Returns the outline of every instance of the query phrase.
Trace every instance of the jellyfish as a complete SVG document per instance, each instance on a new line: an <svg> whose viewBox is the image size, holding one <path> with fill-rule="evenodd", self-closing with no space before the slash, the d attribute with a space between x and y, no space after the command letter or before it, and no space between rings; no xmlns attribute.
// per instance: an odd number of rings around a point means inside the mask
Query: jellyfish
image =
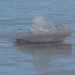
<svg viewBox="0 0 75 75"><path fill-rule="evenodd" d="M52 22L47 19L44 15L40 14L38 15L36 15L33 19L33 21L31 29L30 28L29 32L23 34L19 34L11 37L14 39L21 40L31 42L54 42L61 41L67 37L69 37L72 33L72 28L66 27L65 28L62 24L56 25L52 25Z"/></svg>

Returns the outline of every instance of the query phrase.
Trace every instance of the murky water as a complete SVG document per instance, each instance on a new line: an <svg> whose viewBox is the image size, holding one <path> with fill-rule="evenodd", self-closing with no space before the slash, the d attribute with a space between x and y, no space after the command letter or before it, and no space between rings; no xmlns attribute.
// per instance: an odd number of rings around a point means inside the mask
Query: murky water
<svg viewBox="0 0 75 75"><path fill-rule="evenodd" d="M0 75L64 75L68 74L69 75L74 75L75 73L75 39L74 41L75 33L75 24L75 1L73 0L66 0L62 1L58 0L44 0L46 1L40 0L42 1L38 0L0 0ZM70 37L65 39L63 43L60 42L56 43L50 43L38 44L24 43L19 43L14 41L17 41L7 37L11 35L18 34L19 32L19 34L23 33L28 32L31 27L33 17L37 14L40 14L38 13L42 13L46 15L51 22L52 20L53 25L62 24L66 27L71 27L73 28L73 32L71 36Z"/></svg>

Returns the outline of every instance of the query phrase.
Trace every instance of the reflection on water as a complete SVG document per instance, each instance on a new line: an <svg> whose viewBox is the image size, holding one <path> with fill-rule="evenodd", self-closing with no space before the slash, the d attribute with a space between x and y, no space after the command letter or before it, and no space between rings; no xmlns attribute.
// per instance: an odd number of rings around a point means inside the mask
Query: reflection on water
<svg viewBox="0 0 75 75"><path fill-rule="evenodd" d="M66 56L70 54L71 54L72 50L72 45L73 44L60 42L56 43L45 43L39 44L29 43L25 43L21 44L22 42L21 43L17 42L16 43L15 47L24 52L30 52L33 57L33 58L35 62L35 66L36 70L42 71L46 70L51 67L53 66L48 64L49 63L51 63L49 62L55 59L61 58L62 54L63 56L67 55Z"/></svg>

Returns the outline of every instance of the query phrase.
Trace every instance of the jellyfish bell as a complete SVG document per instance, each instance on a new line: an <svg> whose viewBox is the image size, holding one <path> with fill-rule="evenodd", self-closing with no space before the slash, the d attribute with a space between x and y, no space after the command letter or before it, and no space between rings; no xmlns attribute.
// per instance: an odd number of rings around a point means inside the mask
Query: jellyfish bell
<svg viewBox="0 0 75 75"><path fill-rule="evenodd" d="M69 37L72 33L72 28L63 27L63 25L59 24L61 25L54 25L56 26L52 25L52 24L47 18L41 15L36 15L33 20L33 23L31 28L29 32L28 33L17 35L11 37L14 39L21 40L31 42L50 42L61 41L67 37Z"/></svg>
<svg viewBox="0 0 75 75"><path fill-rule="evenodd" d="M52 25L52 22L47 19L45 15L41 14L36 15L33 19L32 28L31 26L30 32L49 32L51 30L56 29L55 26Z"/></svg>
<svg viewBox="0 0 75 75"><path fill-rule="evenodd" d="M61 24L57 25L54 26L59 30L65 29L63 28L65 27Z"/></svg>
<svg viewBox="0 0 75 75"><path fill-rule="evenodd" d="M12 37L13 39L17 39L24 40L30 42L48 42L61 41L67 37L71 35L72 31L72 29L70 28L65 28L62 30L58 30L49 32L45 32L31 33L31 32L24 34L17 35Z"/></svg>

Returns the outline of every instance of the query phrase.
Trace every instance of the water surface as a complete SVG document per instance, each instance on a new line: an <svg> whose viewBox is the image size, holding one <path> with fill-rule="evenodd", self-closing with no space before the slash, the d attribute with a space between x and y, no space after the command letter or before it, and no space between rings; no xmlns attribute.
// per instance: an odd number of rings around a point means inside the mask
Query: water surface
<svg viewBox="0 0 75 75"><path fill-rule="evenodd" d="M63 1L57 0L45 0L47 1L39 0L0 0L0 35L0 74L3 75L63 75L67 74L70 75L74 75L75 73L75 39L74 41L75 33L75 16L75 1L73 0L67 0ZM7 37L11 35L18 34L19 32L19 34L23 33L28 32L31 27L33 17L37 14L39 14L40 13L45 14L48 18L51 22L52 20L53 25L62 24L66 27L71 27L73 28L73 32L71 36L70 37L65 39L64 42L50 43L38 44L24 43L19 43L14 41L17 41Z"/></svg>

